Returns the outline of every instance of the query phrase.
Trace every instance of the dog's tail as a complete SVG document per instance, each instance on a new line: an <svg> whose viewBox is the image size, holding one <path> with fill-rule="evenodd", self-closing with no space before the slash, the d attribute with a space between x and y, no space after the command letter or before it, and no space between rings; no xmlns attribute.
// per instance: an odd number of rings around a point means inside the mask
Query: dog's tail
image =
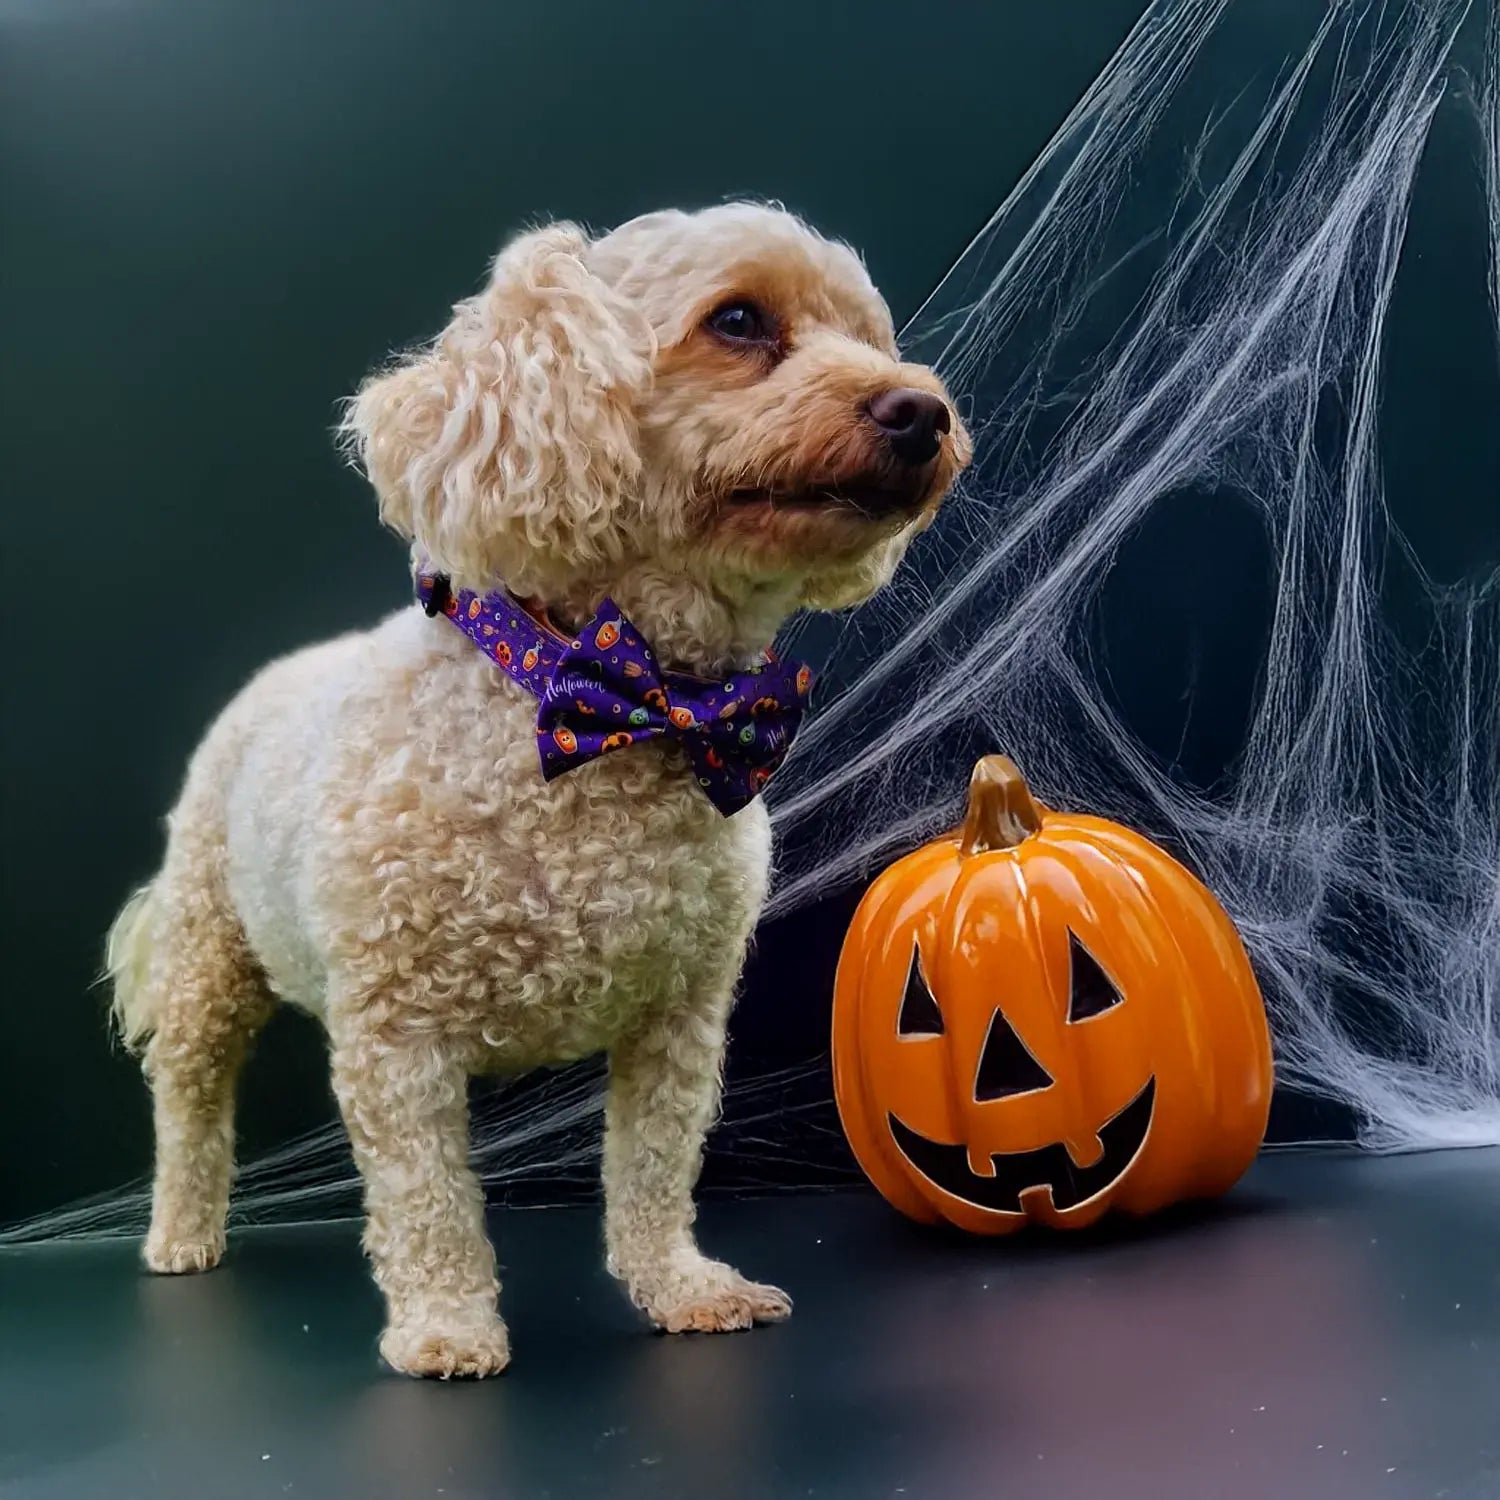
<svg viewBox="0 0 1500 1500"><path fill-rule="evenodd" d="M154 886L148 884L133 892L110 927L107 939L104 977L113 985L111 1017L116 1031L127 1050L139 1054L156 1027L155 998L147 981L153 913Z"/></svg>

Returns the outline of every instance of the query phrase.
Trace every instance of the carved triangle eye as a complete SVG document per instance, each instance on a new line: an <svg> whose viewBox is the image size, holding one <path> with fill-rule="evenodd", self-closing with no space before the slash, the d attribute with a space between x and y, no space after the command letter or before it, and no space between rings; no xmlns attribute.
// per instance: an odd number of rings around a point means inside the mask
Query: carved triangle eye
<svg viewBox="0 0 1500 1500"><path fill-rule="evenodd" d="M976 1102L985 1102L1041 1090L1050 1086L1053 1080L1031 1053L1004 1015L997 1009L993 1014L977 1070L974 1090Z"/></svg>
<svg viewBox="0 0 1500 1500"><path fill-rule="evenodd" d="M945 1034L941 1013L922 972L919 950L914 946L905 991L898 1017L898 1035L905 1037L931 1037Z"/></svg>
<svg viewBox="0 0 1500 1500"><path fill-rule="evenodd" d="M1109 1010L1121 1003L1122 996L1097 961L1070 929L1069 936L1070 979L1070 1005L1068 1019L1070 1024L1088 1020Z"/></svg>

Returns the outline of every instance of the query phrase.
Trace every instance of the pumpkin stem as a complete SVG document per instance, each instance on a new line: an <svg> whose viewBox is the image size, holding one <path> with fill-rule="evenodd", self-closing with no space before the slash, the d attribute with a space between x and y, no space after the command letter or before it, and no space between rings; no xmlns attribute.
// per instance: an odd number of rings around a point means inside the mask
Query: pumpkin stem
<svg viewBox="0 0 1500 1500"><path fill-rule="evenodd" d="M1042 828L1042 815L1019 769L1009 757L997 754L983 757L976 764L970 780L966 815L961 829L960 852L963 856L1015 847Z"/></svg>

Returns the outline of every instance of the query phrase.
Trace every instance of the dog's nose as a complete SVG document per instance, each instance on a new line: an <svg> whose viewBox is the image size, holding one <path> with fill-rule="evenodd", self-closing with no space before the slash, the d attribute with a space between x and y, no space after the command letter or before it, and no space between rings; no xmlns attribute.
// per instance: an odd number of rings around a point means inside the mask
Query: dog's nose
<svg viewBox="0 0 1500 1500"><path fill-rule="evenodd" d="M867 403L867 411L900 461L911 466L926 464L938 453L941 435L951 429L951 416L946 402L938 396L912 388L895 388L876 395Z"/></svg>

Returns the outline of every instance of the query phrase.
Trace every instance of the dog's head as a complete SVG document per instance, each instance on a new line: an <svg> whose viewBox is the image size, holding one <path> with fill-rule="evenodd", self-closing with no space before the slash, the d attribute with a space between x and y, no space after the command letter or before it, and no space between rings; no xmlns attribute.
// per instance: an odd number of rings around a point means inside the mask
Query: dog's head
<svg viewBox="0 0 1500 1500"><path fill-rule="evenodd" d="M380 498L382 516L459 584L481 589L497 585L546 599L609 580L642 561L667 564L725 591L783 585L794 601L825 608L854 603L881 585L969 457L970 442L937 376L898 358L889 312L856 255L779 210L736 203L700 212L648 214L593 242L570 224L524 234L499 254L487 287L461 304L438 339L367 382L350 406L345 428Z"/></svg>

